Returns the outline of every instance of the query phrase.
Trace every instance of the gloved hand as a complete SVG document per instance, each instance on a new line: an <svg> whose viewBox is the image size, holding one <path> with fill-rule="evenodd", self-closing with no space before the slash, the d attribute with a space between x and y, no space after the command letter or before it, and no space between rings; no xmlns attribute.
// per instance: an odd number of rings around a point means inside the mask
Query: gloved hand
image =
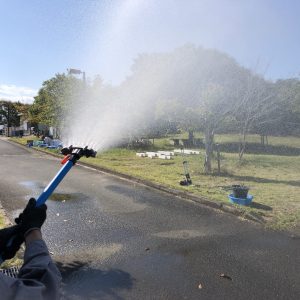
<svg viewBox="0 0 300 300"><path fill-rule="evenodd" d="M46 214L47 206L44 204L38 207L36 207L36 200L33 198L31 198L23 212L19 215L20 216L14 220L18 224L20 232L24 236L34 229L41 229L42 226L46 219Z"/></svg>
<svg viewBox="0 0 300 300"><path fill-rule="evenodd" d="M19 226L17 225L0 230L0 259L4 260L13 258L18 250L20 249L20 247L24 241L24 238L22 234L20 234Z"/></svg>

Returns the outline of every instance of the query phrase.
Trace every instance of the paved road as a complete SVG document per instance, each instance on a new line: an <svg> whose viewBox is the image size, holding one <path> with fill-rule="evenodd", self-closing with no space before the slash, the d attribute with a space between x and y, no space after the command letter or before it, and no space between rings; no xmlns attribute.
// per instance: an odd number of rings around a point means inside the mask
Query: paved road
<svg viewBox="0 0 300 300"><path fill-rule="evenodd" d="M223 213L110 176L92 170L77 166L68 175L57 191L66 201L48 201L48 217L44 230L44 236L63 274L64 282L63 291L65 299L300 299L300 267L299 252L300 240L281 233L267 231L254 224ZM0 140L0 201L11 217L17 214L31 195L37 196L60 167L58 159ZM219 276L223 273L232 279Z"/></svg>

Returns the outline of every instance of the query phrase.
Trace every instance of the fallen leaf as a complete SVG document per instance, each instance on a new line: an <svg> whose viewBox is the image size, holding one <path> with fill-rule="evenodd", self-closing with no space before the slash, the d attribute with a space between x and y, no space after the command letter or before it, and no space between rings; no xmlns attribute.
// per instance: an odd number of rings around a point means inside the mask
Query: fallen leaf
<svg viewBox="0 0 300 300"><path fill-rule="evenodd" d="M227 279L232 281L232 278L230 276L223 273L219 275L221 276L220 277Z"/></svg>

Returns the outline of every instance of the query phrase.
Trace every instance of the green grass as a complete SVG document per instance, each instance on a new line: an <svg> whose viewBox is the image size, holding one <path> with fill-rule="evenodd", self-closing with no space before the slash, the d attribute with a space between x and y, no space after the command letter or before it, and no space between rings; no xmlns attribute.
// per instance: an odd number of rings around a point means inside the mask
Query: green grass
<svg viewBox="0 0 300 300"><path fill-rule="evenodd" d="M1 213L1 210L0 213L0 229L4 227L5 224L4 217Z"/></svg>
<svg viewBox="0 0 300 300"><path fill-rule="evenodd" d="M300 148L300 138L298 137L292 137L290 136L286 137L282 137L268 136L268 141L269 145L280 146L278 145L299 148ZM222 143L239 142L239 135L229 134L224 134L220 135L215 135L215 142L218 143ZM261 142L260 137L261 136L257 135L252 134L247 136L247 142L250 143L259 143Z"/></svg>
<svg viewBox="0 0 300 300"><path fill-rule="evenodd" d="M35 141L40 139L35 136L27 136L25 137L21 137L23 138L17 137L12 137L9 139L19 143L23 145L26 145L27 144L27 140L33 140Z"/></svg>
<svg viewBox="0 0 300 300"><path fill-rule="evenodd" d="M237 154L225 153L222 154L222 175L218 176L214 174L208 176L203 173L204 155L204 150L200 155L194 156L186 156L189 162L190 172L193 182L193 186L185 187L181 186L177 183L183 178L182 157L177 156L172 160L163 160L137 157L134 150L118 149L112 149L99 155L94 159L81 159L91 164L108 168L122 173L127 174L181 190L188 191L213 200L227 203L229 190L232 184L243 184L250 187L250 193L254 195L254 206L243 208L247 211L252 211L261 216L267 221L267 226L278 229L294 229L298 227L300 223L300 180L299 176L300 164L300 157L267 155L245 155L243 162L239 163L237 158ZM216 161L213 166L216 167Z"/></svg>
<svg viewBox="0 0 300 300"><path fill-rule="evenodd" d="M116 148L99 154L96 158L82 158L82 160L96 166L100 166L139 178L144 179L173 188L186 191L217 201L227 203L229 190L232 184L243 184L250 187L250 194L254 194L254 204L250 207L242 207L245 211L257 213L267 221L267 226L278 229L299 230L300 226L300 156L288 156L253 154L245 154L242 163L239 163L237 153L222 153L222 161L221 165L222 175L207 175L203 174L204 154L202 149L200 155L184 157L189 161L190 172L193 182L193 186L183 187L178 184L183 177L182 156L177 156L172 160L165 160L136 157L135 153L142 150L132 150ZM275 145L287 145L293 147L300 147L300 139L293 137L269 137L269 143ZM169 138L155 139L154 150L163 149L172 149ZM237 141L239 136L229 135L217 135L215 139L219 142ZM260 142L260 137L253 135L248 137L250 142ZM213 165L216 169L216 161ZM51 152L56 150L45 150ZM198 137L202 136L199 132Z"/></svg>
<svg viewBox="0 0 300 300"><path fill-rule="evenodd" d="M27 140L40 140L35 136L28 136L20 138L18 137L13 137L9 138L10 140L20 144L23 145L27 145ZM32 147L39 150L43 152L49 153L60 154L60 150L56 149L51 149L36 147Z"/></svg>
<svg viewBox="0 0 300 300"><path fill-rule="evenodd" d="M12 267L21 267L23 263L22 254L18 252L15 257L9 260L7 260L2 264L1 265L1 269L8 269Z"/></svg>

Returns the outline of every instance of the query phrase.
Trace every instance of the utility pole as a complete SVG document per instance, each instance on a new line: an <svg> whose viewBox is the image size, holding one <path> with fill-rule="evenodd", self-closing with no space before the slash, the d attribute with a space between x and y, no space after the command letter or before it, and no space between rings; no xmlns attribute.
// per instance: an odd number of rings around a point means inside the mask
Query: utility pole
<svg viewBox="0 0 300 300"><path fill-rule="evenodd" d="M85 72L82 72L84 85L86 85L86 77Z"/></svg>
<svg viewBox="0 0 300 300"><path fill-rule="evenodd" d="M10 127L10 104L8 101L7 106L7 137L11 136L10 135L9 131Z"/></svg>

